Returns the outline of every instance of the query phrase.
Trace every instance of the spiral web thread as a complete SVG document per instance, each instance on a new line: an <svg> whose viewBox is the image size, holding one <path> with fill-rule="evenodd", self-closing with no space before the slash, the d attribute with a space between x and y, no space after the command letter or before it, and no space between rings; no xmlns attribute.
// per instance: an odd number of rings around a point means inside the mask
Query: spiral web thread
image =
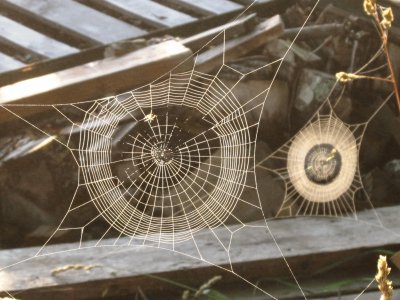
<svg viewBox="0 0 400 300"><path fill-rule="evenodd" d="M328 111L324 113L322 109L289 141L262 161L258 163L257 167L274 172L285 182L286 190L286 195L277 216L321 215L338 217L349 216L357 216L354 201L355 193L363 187L358 164L358 154L367 123L352 125L347 124L341 121L327 101Z"/></svg>
<svg viewBox="0 0 400 300"><path fill-rule="evenodd" d="M227 65L223 54L220 68L215 75L205 74L196 70L197 54L194 58L192 70L184 72L171 72L150 84L120 95L83 103L53 105L18 105L6 104L1 107L69 149L79 169L77 188L68 210L55 232L37 253L31 258L2 268L2 271L33 259L54 254L49 244L58 231L73 231L79 233L79 246L69 251L92 247L119 246L154 247L171 251L214 265L234 274L272 298L277 299L236 272L230 255L235 235L240 230L258 230L274 243L299 290L305 295L267 223L263 227L246 224L237 211L251 209L258 211L259 219L265 219L258 193L255 172L256 168L263 168L276 173L284 180L287 190L279 215L321 214L332 216L354 215L354 193L362 187L358 165L358 152L366 124L348 125L340 121L331 108L326 114L319 111L298 135L260 163L255 162L255 148L261 112L277 73L296 38L283 57L251 72L243 73ZM318 196L321 201L316 201L315 194L302 182L304 170L298 172L298 158L292 154L292 146L307 148L310 137L323 140L324 145L333 141L329 147L340 150L340 162L349 162L350 167L338 175L331 171L334 181L347 173L342 193L334 198L322 189ZM22 116L21 109L35 109L41 106L46 106L70 123L69 132L59 136ZM274 66L278 68L273 79L261 94L251 99L237 99L235 95L236 86L253 74ZM213 261L213 254L197 242L198 236L206 233L218 244L229 263L227 267L222 267ZM94 241L84 241L85 230L102 217L110 225L102 236ZM240 74L236 83L226 83L221 75L226 70ZM88 219L80 218L81 211L93 204L99 213ZM119 127L127 121L131 122L128 134L120 135ZM116 175L114 166L123 163L128 164L123 173ZM86 190L91 200L80 203L80 190ZM284 166L272 167L268 164L274 160L284 162ZM318 148L313 156L325 155L327 150ZM115 152L114 143L120 144L123 150ZM303 27L318 5L317 0ZM191 251L182 245L190 245ZM225 37L225 30L219 34Z"/></svg>
<svg viewBox="0 0 400 300"><path fill-rule="evenodd" d="M221 85L217 78L203 87L196 87L194 83L201 79L208 79L202 74L198 74L193 71L175 76L158 84L152 85L144 92L132 92L123 102L110 99L96 103L90 110L84 123L90 125L98 121L101 114L101 121L107 120L106 124L86 132L80 140L84 150L78 149L81 173L91 197L98 209L111 225L123 234L138 237L160 243L172 243L191 238L193 233L201 229L218 227L229 217L237 201L247 203L240 195L245 185L247 171L251 158L251 148L255 142L249 131L252 125L247 124L246 113L225 87ZM135 135L130 134L122 143L131 149L121 153L122 160L132 161L133 165L125 170L128 187L121 191L120 187L126 183L112 176L110 166L111 160L109 156L110 143L113 132L120 119L126 116L127 110L141 130ZM181 128L183 121L167 112L164 116L161 112L172 108L180 110L197 108L202 117L198 122L212 123L211 129L198 133L183 132ZM205 87L209 90L214 89L204 101L207 105L201 103L201 95L206 93ZM209 177L218 177L216 184L209 183ZM220 101L219 97L225 97L230 102ZM224 117L219 111L227 112L228 116ZM192 91L200 99L192 98ZM136 207L145 205L141 210ZM130 198L126 202L125 194ZM147 103L150 96L152 103Z"/></svg>

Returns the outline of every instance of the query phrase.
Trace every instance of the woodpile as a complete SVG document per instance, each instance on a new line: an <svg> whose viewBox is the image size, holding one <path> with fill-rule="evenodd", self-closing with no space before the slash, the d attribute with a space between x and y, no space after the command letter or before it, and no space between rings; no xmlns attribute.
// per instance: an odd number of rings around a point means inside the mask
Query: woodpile
<svg viewBox="0 0 400 300"><path fill-rule="evenodd" d="M25 72L13 72L8 79L0 74L0 104L49 104L72 103L113 96L144 85L168 73L189 71L193 68L204 73L219 74L238 100L255 98L257 103L264 101L266 87L273 83L261 115L256 148L256 163L261 161L296 134L329 97L334 105L334 113L347 123L365 123L377 109L390 88L387 84L358 81L346 85L338 84L335 75L339 71L353 72L367 63L381 45L374 33L375 28L360 14L341 5L323 4L305 28L300 29L310 9L312 1L299 1L283 5L271 0L259 1L259 7L272 7L271 13L264 11L250 11L227 26L216 20L230 17L251 1L228 1L222 6L211 1L168 0L165 8L157 1L151 2L155 11L162 17L142 17L139 4L134 9L124 1L110 0L101 2L90 0L78 1L80 15L85 15L90 7L90 16L97 18L98 9L116 16L125 15L125 22L112 18L113 27L121 29L117 35L92 30L87 24L79 25L60 14L72 1L57 1L60 11L38 18L40 7L32 6L29 13L24 5L35 2L27 0L7 1L0 2L0 9L6 9L10 15L21 14L38 27L51 24L50 33L57 29L54 18L62 23L64 36L61 42L37 33L29 35L34 40L29 51L24 48L31 42L11 35L9 40L0 40L9 50L18 49L19 58L0 53L0 60L12 68L50 58L55 61L42 61ZM65 214L76 189L78 168L69 150L56 142L56 138L77 147L82 129L60 119L50 106L0 109L0 249L31 247L37 248L0 251L1 267L34 252L47 240ZM95 259L98 249L83 253L52 257L48 267L56 269L62 265L80 265L52 275L51 270L37 272L35 263L11 272L17 280L6 284L5 288L15 291L29 289L30 299L39 299L43 295L54 298L59 289L65 291L64 299L81 299L136 294L139 285L147 294L157 284L153 279L147 287L145 275L152 273L168 274L178 281L194 275L192 281L206 280L216 269L204 265L174 258L170 259L158 251L124 253L131 270L124 269L116 255L106 259L116 267L98 265ZM280 233L284 251L295 271L301 273L314 272L345 255L357 255L366 249L371 250L381 247L396 248L399 242L393 238L384 239L385 232L372 226L367 228L357 223L358 236L345 231L350 221L334 221L336 227L327 227L317 219L303 220L300 229L294 220L281 220L271 226ZM398 231L398 208L385 208L398 204L400 189L400 118L393 103L389 101L369 124L364 136L360 156L360 167L366 191L381 216L387 218L387 226ZM276 276L270 272L277 269L279 255L270 239L267 246L255 237L257 243L231 256L243 276L252 272L254 278ZM266 218L273 218L280 208L285 192L284 183L269 171L256 168L257 183ZM127 118L119 123L112 147L115 156L123 152L122 141L137 124ZM54 242L71 244L50 246L64 251L76 245L77 236L67 232L54 236ZM110 225L99 218L85 235L85 240L97 239ZM31 29L0 15L0 28L29 33ZM358 193L355 199L362 218L367 219L371 216L365 195ZM240 207L242 221L260 222L259 211ZM395 54L400 50L399 26L395 23L390 47ZM378 76L387 74L379 67L386 62L379 58L370 66ZM51 134L45 137L16 116L21 116ZM112 166L117 178L124 178L127 163ZM69 54L82 64L59 67L68 59L59 56ZM202 21L201 31L190 30L190 34L181 34L195 21ZM87 208L76 222L90 219L97 211ZM245 248L248 236L244 233L235 241L239 247ZM194 115L189 121L192 131L200 132ZM87 192L78 190L81 202L91 199ZM236 85L240 76L257 69L250 77ZM216 255L214 263L226 264L228 258ZM399 55L392 55L398 74L400 69ZM81 117L63 108L62 113L77 119ZM281 64L266 65L284 57L289 48L289 53ZM258 196L245 188L244 197L253 198ZM331 241L339 235L344 239L338 245ZM218 178L210 178L210 189L217 183ZM255 124L260 116L255 112L251 117ZM202 244L208 244L205 236L198 238ZM392 260L399 266L398 253ZM209 25L203 20L206 15L211 20ZM229 276L227 285L236 281ZM377 239L368 239L372 231ZM97 267L84 269L89 263ZM161 262L153 269L153 261ZM192 268L184 274L180 269ZM353 263L357 268L361 263L357 261ZM87 272L92 277L87 283ZM293 292L290 297L300 297ZM161 289L170 290L165 284ZM249 179L248 185L256 185ZM177 11L169 7L180 7ZM142 262L136 256L144 257Z"/></svg>

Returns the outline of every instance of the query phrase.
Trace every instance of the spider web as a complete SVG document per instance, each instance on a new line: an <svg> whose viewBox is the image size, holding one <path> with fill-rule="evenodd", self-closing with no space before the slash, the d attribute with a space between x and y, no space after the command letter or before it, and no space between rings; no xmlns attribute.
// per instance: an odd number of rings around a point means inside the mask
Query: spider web
<svg viewBox="0 0 400 300"><path fill-rule="evenodd" d="M358 162L358 157L363 135L369 122L352 125L344 123L335 113L328 100L311 120L294 137L273 153L257 164L257 167L271 171L278 175L285 182L286 190L286 195L281 207L278 212L277 216L285 216L312 215L340 217L347 216L356 216L356 209L354 201L355 194L363 188Z"/></svg>
<svg viewBox="0 0 400 300"><path fill-rule="evenodd" d="M375 211L369 196L365 191L359 165L359 158L361 146L368 125L394 95L394 92L377 104L372 114L363 122L352 124L348 124L335 113L335 108L341 103L345 90L345 85L337 98L333 97L339 85L339 80L333 86L327 96L311 119L302 127L296 135L272 153L257 163L256 167L273 173L283 181L285 186L285 194L284 199L276 217L307 216L349 217L358 219L355 197L358 192L362 192L368 203L370 208ZM382 46L367 63L354 72L354 75L367 76L378 69L387 67L386 63L378 68L368 68L373 63L383 54ZM376 221L380 226L384 226L377 214ZM367 220L371 223L375 220Z"/></svg>
<svg viewBox="0 0 400 300"><path fill-rule="evenodd" d="M220 69L213 75L197 71L198 52L192 57L190 70L182 72L177 68L146 86L119 95L82 103L49 105L23 105L3 104L2 108L67 148L78 166L78 185L66 214L53 234L35 255L27 260L3 267L2 271L29 260L57 253L49 246L54 236L61 231L77 232L80 246L66 251L98 247L144 246L167 250L219 267L239 277L272 298L276 298L247 279L236 270L232 253L236 234L241 231L263 236L273 242L294 282L305 297L303 292L267 222L261 226L248 225L239 212L248 209L256 211L260 220L266 220L257 187L256 169L265 169L278 175L285 182L286 194L277 217L299 215L356 216L354 194L363 187L358 164L358 155L363 135L369 122L352 125L347 124L334 113L329 97L309 122L289 141L261 162L255 162L255 149L262 110L278 72L296 40L294 39L283 57L245 74L225 63L225 52L220 56ZM277 68L273 79L258 96L248 99L237 99L236 87L253 75L269 68ZM24 117L24 111L41 109L45 106L71 125L63 136L57 135L42 125ZM109 226L100 237L94 240L85 239L86 231L100 219L106 220ZM199 236L206 236L221 249L219 256L209 252L206 245L198 243ZM233 83L224 81L223 71L235 72L239 79ZM97 215L87 216L86 209L95 206ZM317 0L303 27L319 4ZM88 193L90 201L83 201L82 192ZM122 164L124 172L117 172L115 167ZM228 264L220 266L221 255ZM225 46L225 29L220 34Z"/></svg>

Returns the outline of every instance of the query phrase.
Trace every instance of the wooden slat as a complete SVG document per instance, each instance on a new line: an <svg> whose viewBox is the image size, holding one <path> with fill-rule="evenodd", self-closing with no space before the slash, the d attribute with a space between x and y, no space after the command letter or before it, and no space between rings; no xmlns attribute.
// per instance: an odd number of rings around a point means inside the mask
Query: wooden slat
<svg viewBox="0 0 400 300"><path fill-rule="evenodd" d="M196 18L162 5L150 0L105 0L101 2L97 2L98 5L103 5L115 10L125 15L144 20L146 22L158 27L172 27L184 24L195 21Z"/></svg>
<svg viewBox="0 0 400 300"><path fill-rule="evenodd" d="M275 1L273 0L236 0L239 2L247 6L252 5L260 4L264 4Z"/></svg>
<svg viewBox="0 0 400 300"><path fill-rule="evenodd" d="M11 57L0 52L0 72L8 71L11 70L19 68L24 66L25 65L21 62Z"/></svg>
<svg viewBox="0 0 400 300"><path fill-rule="evenodd" d="M80 37L100 43L108 43L138 36L145 34L143 30L113 18L81 4L70 0L2 0L2 5L17 9L19 13L24 14L36 19L39 22L46 21L48 26L52 26Z"/></svg>
<svg viewBox="0 0 400 300"><path fill-rule="evenodd" d="M0 35L11 42L16 44L27 49L32 50L37 53L50 58L58 57L77 52L77 49L57 41L46 36L29 28L14 21L10 19L0 15Z"/></svg>
<svg viewBox="0 0 400 300"><path fill-rule="evenodd" d="M224 45L222 44L215 47L200 54L196 62L198 70L206 73L211 71L215 68L221 66L222 60L222 55L224 54L225 63L235 58L242 56L276 38L283 34L284 30L284 26L283 21L279 15L277 15L261 23L250 33L228 41Z"/></svg>
<svg viewBox="0 0 400 300"><path fill-rule="evenodd" d="M198 50L207 45L208 46L218 44L216 43L221 43L221 39L224 35L220 34L224 29L225 31L225 39L229 40L231 38L240 36L246 33L253 27L257 24L255 20L256 14L254 13L249 15L248 15L221 26L218 26L211 29L189 37L182 40L181 39L181 43L190 48L194 52ZM219 33L220 35L220 38L215 38Z"/></svg>
<svg viewBox="0 0 400 300"><path fill-rule="evenodd" d="M61 253L35 258L14 266L1 273L0 288L12 291L28 290L29 299L61 299L85 299L90 296L100 298L106 288L110 294L123 290L133 291L139 284L143 290L154 289L154 285L149 284L150 279L142 276L148 274L158 274L162 277L180 273L180 280L189 281L193 278L199 278L217 273L224 275L224 282L229 278L229 273L218 271L205 262L165 250L148 247L140 247L127 246L131 238L127 237L118 240L118 246L107 246L70 251L65 250L79 248L79 243L47 246L47 251ZM400 233L400 207L396 206L358 213L358 220L350 218L297 218L269 221L268 225L292 269L298 276L309 274L323 267L330 266L339 260L373 249L381 249L398 247L400 241L396 233ZM236 271L247 278L276 278L289 273L273 240L266 231L264 222L253 223L259 227L231 228L231 232L235 232L231 241L229 257L213 234L204 232L196 235L196 245L206 260L218 265L229 265L229 258ZM0 266L6 266L26 259L37 253L38 247L0 251ZM67 271L55 276L51 274L54 269L74 264L91 265L102 265L88 272L80 271ZM193 243L181 243L175 248L183 253L196 253ZM104 240L101 245L113 245L115 240ZM217 236L226 231L222 228L213 230ZM378 216L383 225L378 225Z"/></svg>
<svg viewBox="0 0 400 300"><path fill-rule="evenodd" d="M7 103L15 101L17 103L64 103L94 99L103 97L106 95L115 94L148 83L167 72L190 56L191 51L178 42L172 40L155 45L150 46L120 57L106 59L94 62L35 78L23 81L7 86L0 88L0 103ZM0 114L5 113L1 109ZM3 115L0 115L0 119L2 119Z"/></svg>
<svg viewBox="0 0 400 300"><path fill-rule="evenodd" d="M176 5L189 8L203 13L209 15L217 15L239 10L244 7L242 5L232 2L228 0L201 0L197 1L191 0L167 0L167 1Z"/></svg>
<svg viewBox="0 0 400 300"><path fill-rule="evenodd" d="M42 61L34 64L30 69L23 72L12 72L6 76L0 73L0 86L10 85L9 84L50 73L63 69L72 67L92 61L101 59L104 55L104 52L108 45L102 45L97 47L86 49L76 54L74 54L64 57L46 61ZM156 32L149 33L144 38L157 37L165 35L182 36L184 37L190 34L196 34L214 27L221 26L230 22L233 18L237 17L237 12L233 12L227 14L207 17L200 19L195 22L172 28L162 29ZM295 0L288 0L284 2L281 0L271 0L270 2L263 4L257 4L251 8L250 12L263 12L263 15L267 15L270 16L276 13L282 13L289 7L295 3ZM0 9L5 9L4 2L0 1Z"/></svg>

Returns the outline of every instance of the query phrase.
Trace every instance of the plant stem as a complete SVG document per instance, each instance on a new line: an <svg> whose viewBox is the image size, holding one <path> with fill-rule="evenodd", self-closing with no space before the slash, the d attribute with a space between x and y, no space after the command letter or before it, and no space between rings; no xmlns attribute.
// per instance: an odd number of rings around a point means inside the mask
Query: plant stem
<svg viewBox="0 0 400 300"><path fill-rule="evenodd" d="M382 25L380 20L379 15L377 4L375 4L376 6L374 17L380 32L380 36L382 41L388 65L389 70L391 75L391 80L394 90L397 106L400 113L400 95L396 79L396 77L395 73L388 46L388 31L385 30Z"/></svg>

